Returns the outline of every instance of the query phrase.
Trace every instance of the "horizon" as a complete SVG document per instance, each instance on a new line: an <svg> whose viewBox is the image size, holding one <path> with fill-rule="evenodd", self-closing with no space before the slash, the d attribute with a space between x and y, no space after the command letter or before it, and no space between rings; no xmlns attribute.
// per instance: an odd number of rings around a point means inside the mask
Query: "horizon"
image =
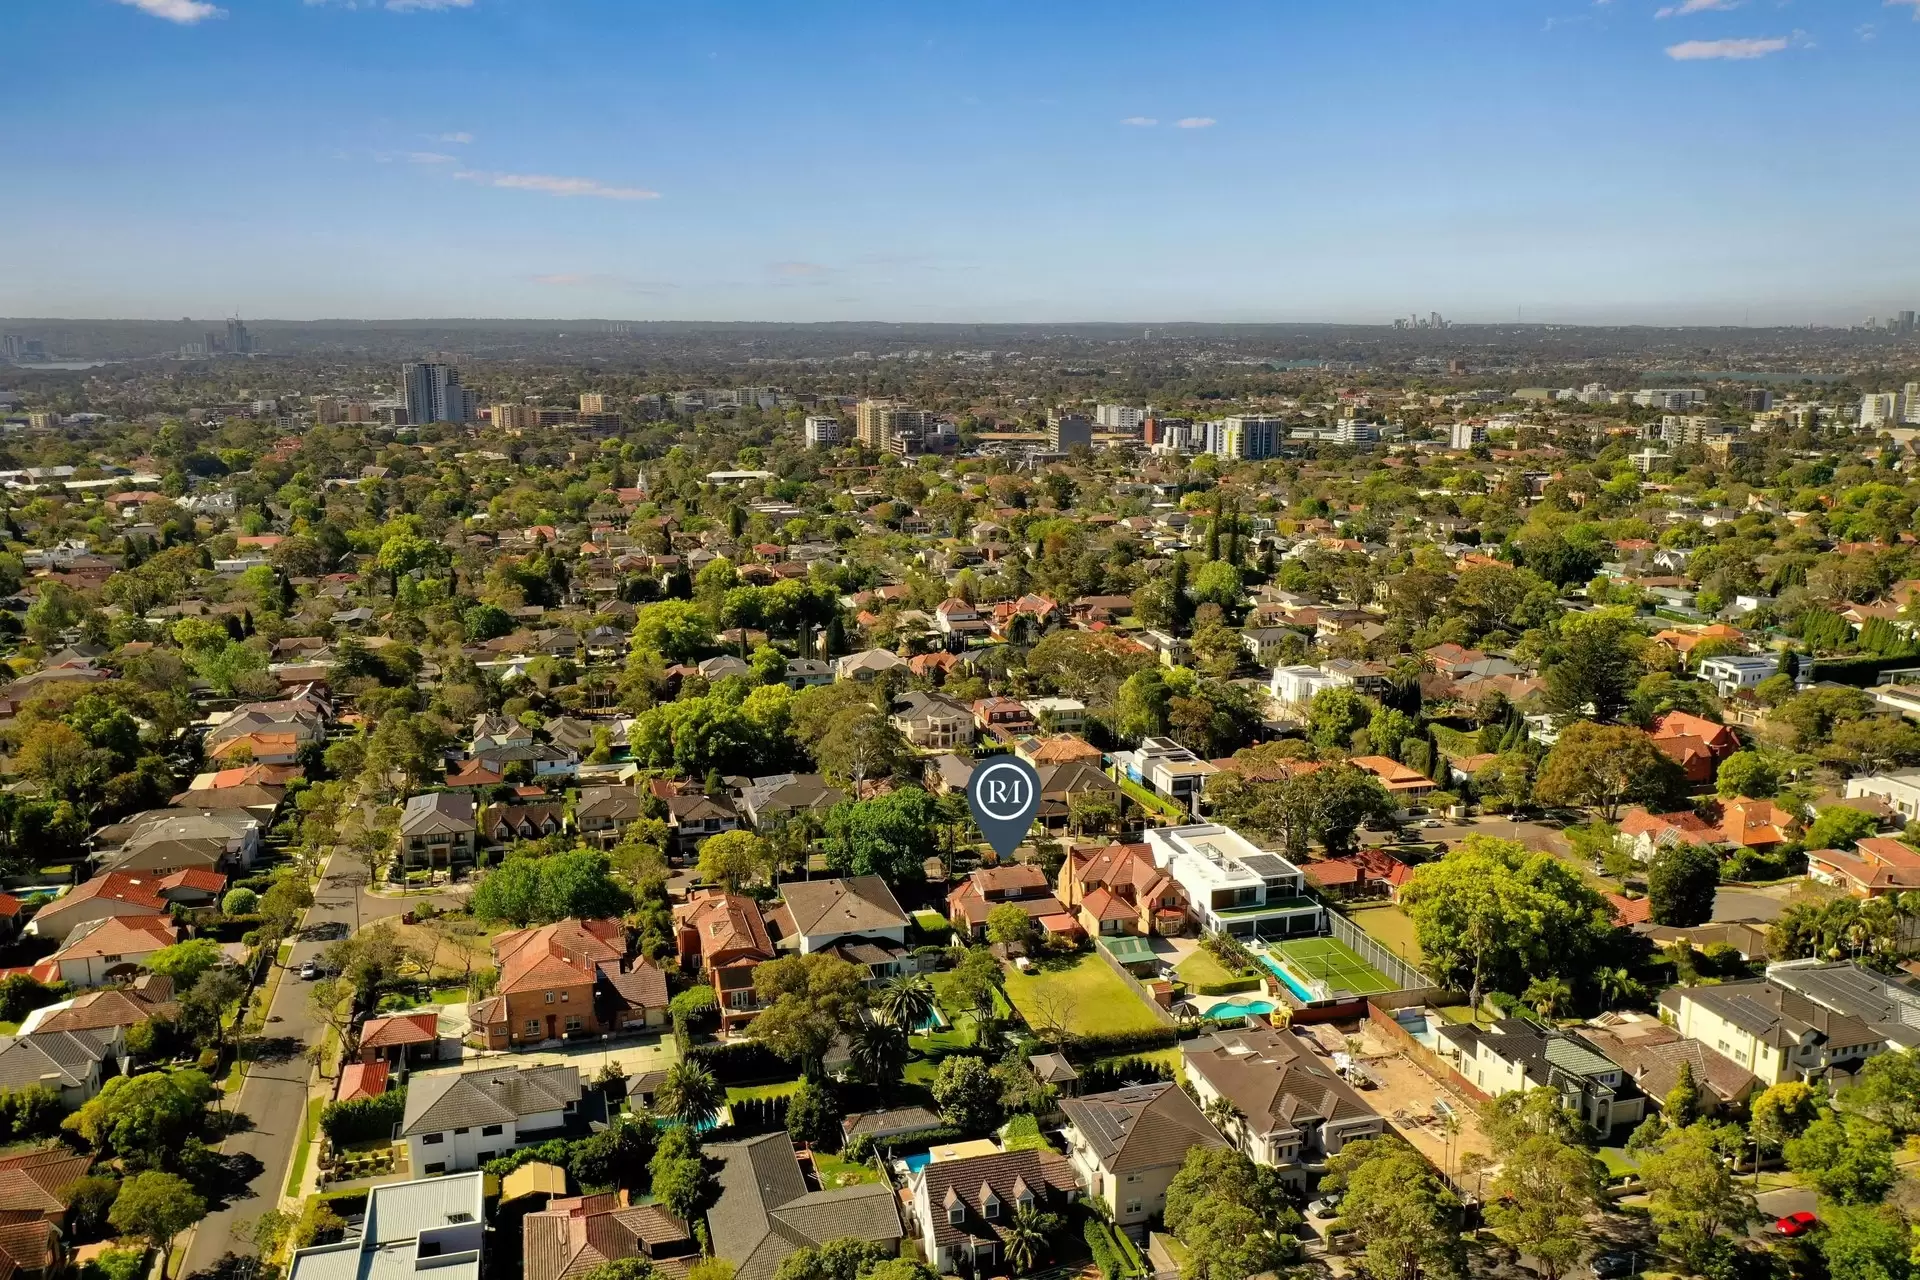
<svg viewBox="0 0 1920 1280"><path fill-rule="evenodd" d="M1920 269L1907 245L1920 171L1899 159L1920 107L1902 88L1920 45L1920 0L1832 0L1810 12L1740 0L1542 0L1520 12L1459 12L1409 0L1273 7L1246 0L1180 14L1140 3L922 13L860 0L796 11L749 1L697 11L583 0L20 0L7 19L19 69L13 86L12 233L0 247L12 308L50 319L174 319L181 315L606 317L611 322L1378 325L1434 310L1462 324L1765 328L1855 324L1920 302Z"/></svg>

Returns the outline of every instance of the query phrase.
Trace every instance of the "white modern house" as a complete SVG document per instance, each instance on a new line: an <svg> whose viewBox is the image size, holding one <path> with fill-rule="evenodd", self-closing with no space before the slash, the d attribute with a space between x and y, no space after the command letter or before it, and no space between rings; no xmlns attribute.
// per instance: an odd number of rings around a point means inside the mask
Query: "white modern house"
<svg viewBox="0 0 1920 1280"><path fill-rule="evenodd" d="M1324 927L1324 909L1318 900L1307 895L1302 871L1284 857L1260 849L1233 830L1219 824L1205 823L1168 828L1149 828L1144 835L1156 866L1167 871L1187 894L1190 913L1203 931L1219 929L1241 938L1318 934Z"/></svg>
<svg viewBox="0 0 1920 1280"><path fill-rule="evenodd" d="M296 1250L287 1269L288 1280L399 1280L431 1272L434 1280L479 1280L485 1231L482 1173L476 1172L376 1186L369 1192L362 1231L337 1243Z"/></svg>
<svg viewBox="0 0 1920 1280"><path fill-rule="evenodd" d="M1308 707L1319 693L1339 686L1345 682L1315 666L1297 665L1275 668L1270 678L1268 693L1271 698L1286 706L1303 709Z"/></svg>
<svg viewBox="0 0 1920 1280"><path fill-rule="evenodd" d="M1880 798L1910 822L1920 819L1920 768L1856 776L1845 783L1844 798L1850 799L1871 797Z"/></svg>
<svg viewBox="0 0 1920 1280"><path fill-rule="evenodd" d="M1753 688L1779 672L1778 661L1774 657L1763 655L1723 655L1703 659L1698 666L1698 677L1713 686L1720 697L1730 697L1741 690Z"/></svg>
<svg viewBox="0 0 1920 1280"><path fill-rule="evenodd" d="M1135 750L1114 752L1112 756L1117 768L1132 781L1186 806L1189 811L1195 812L1208 777L1217 772L1216 767L1173 739L1161 737L1146 737Z"/></svg>

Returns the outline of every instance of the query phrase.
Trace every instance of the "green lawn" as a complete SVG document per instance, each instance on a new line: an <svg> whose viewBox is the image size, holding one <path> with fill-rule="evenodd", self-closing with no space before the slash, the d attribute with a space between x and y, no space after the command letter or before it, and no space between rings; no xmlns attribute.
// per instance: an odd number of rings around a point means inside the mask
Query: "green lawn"
<svg viewBox="0 0 1920 1280"><path fill-rule="evenodd" d="M448 1005L469 1002L470 997L467 987L462 986L434 990L431 994L431 1002L440 1005Z"/></svg>
<svg viewBox="0 0 1920 1280"><path fill-rule="evenodd" d="M1153 1030L1163 1025L1148 1006L1096 955L1088 954L1066 963L1048 962L1025 974L1009 968L1005 981L1006 995L1031 1028L1061 1021L1072 1034L1090 1035Z"/></svg>
<svg viewBox="0 0 1920 1280"><path fill-rule="evenodd" d="M1182 1050L1178 1047L1167 1048L1123 1055L1099 1060L1100 1066L1118 1066L1123 1063L1136 1060L1157 1063L1170 1071L1176 1080L1180 1078L1182 1070Z"/></svg>
<svg viewBox="0 0 1920 1280"><path fill-rule="evenodd" d="M1217 985L1231 982L1241 976L1230 971L1204 949L1197 949L1177 965L1176 972L1180 979L1192 987Z"/></svg>
<svg viewBox="0 0 1920 1280"><path fill-rule="evenodd" d="M1412 922L1398 906L1385 905L1353 910L1348 913L1352 921L1370 936L1411 965L1418 966L1423 958Z"/></svg>
<svg viewBox="0 0 1920 1280"><path fill-rule="evenodd" d="M840 1187L880 1182L880 1175L871 1165L850 1163L838 1155L815 1151L813 1155L815 1166L820 1175L823 1189L830 1190Z"/></svg>
<svg viewBox="0 0 1920 1280"><path fill-rule="evenodd" d="M310 1098L289 1172L286 1194L290 1196L296 1194L304 1177L311 1144L318 1130L318 1118L324 1102L317 1098Z"/></svg>
<svg viewBox="0 0 1920 1280"><path fill-rule="evenodd" d="M1158 795L1122 776L1115 779L1123 793L1135 801L1149 814L1157 814L1177 822L1191 819L1191 814L1177 804Z"/></svg>
<svg viewBox="0 0 1920 1280"><path fill-rule="evenodd" d="M726 1095L726 1099L729 1103L786 1096L796 1091L801 1083L798 1079L745 1087L728 1087Z"/></svg>

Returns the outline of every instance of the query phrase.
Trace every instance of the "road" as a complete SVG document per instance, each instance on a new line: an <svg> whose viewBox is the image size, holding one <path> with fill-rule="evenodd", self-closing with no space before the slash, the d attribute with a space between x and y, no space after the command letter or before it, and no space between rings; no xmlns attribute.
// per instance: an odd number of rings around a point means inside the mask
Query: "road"
<svg viewBox="0 0 1920 1280"><path fill-rule="evenodd" d="M305 1050L321 1041L322 1025L308 1010L308 984L299 980L295 970L326 947L329 933L339 937L355 926L355 893L360 897L359 923L363 926L384 917L402 914L421 899L375 897L362 891L365 875L348 854L337 852L327 864L284 974L271 1004L264 1035L273 1047L270 1055L257 1058L245 1078L236 1109L253 1119L253 1129L229 1136L221 1147L224 1154L251 1172L245 1189L199 1223L179 1272L183 1277L209 1270L225 1253L253 1254L251 1243L233 1237L233 1227L277 1207L285 1188L309 1092L311 1065Z"/></svg>

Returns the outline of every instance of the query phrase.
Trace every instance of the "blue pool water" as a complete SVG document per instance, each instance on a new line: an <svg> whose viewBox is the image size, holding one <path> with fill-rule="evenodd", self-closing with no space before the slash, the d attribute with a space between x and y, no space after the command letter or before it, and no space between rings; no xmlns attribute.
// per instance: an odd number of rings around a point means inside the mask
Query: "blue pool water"
<svg viewBox="0 0 1920 1280"><path fill-rule="evenodd" d="M1261 961L1293 994L1304 1002L1312 1002L1317 998L1300 985L1285 968L1269 956L1261 955Z"/></svg>
<svg viewBox="0 0 1920 1280"><path fill-rule="evenodd" d="M902 1162L910 1173L917 1173L925 1169L931 1162L931 1153L920 1153L902 1157Z"/></svg>
<svg viewBox="0 0 1920 1280"><path fill-rule="evenodd" d="M1275 1004L1263 998L1225 1001L1212 1005L1205 1014L1206 1018L1223 1020L1251 1015L1269 1015L1275 1010Z"/></svg>

